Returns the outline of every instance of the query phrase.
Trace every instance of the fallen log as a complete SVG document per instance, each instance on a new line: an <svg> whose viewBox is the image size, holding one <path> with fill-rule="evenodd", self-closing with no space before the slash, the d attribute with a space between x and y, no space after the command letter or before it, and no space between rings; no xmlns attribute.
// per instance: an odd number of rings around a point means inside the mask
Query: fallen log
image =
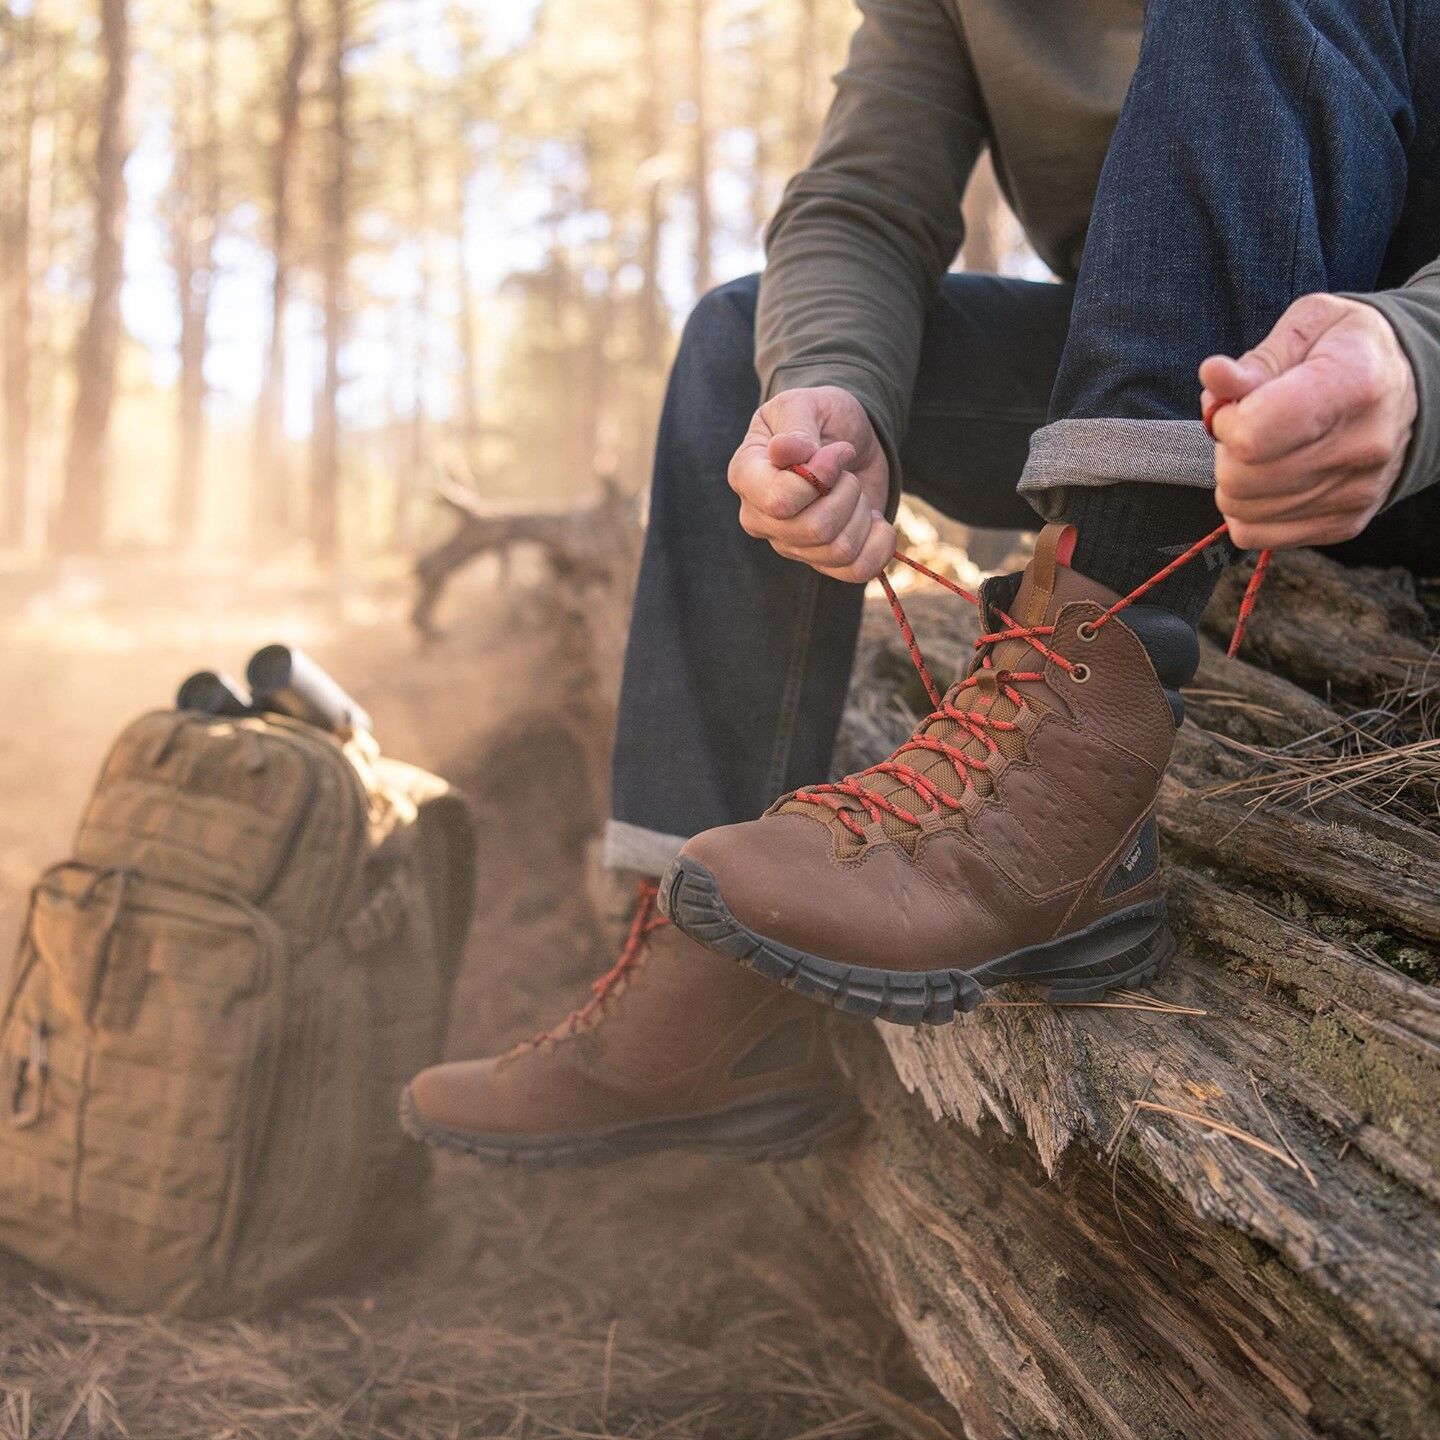
<svg viewBox="0 0 1440 1440"><path fill-rule="evenodd" d="M417 586L409 620L425 643L441 638L434 614L451 579L482 555L495 554L505 559L512 547L530 545L543 552L562 598L567 591L574 600L593 590L607 597L608 608L621 614L638 554L640 536L638 503L618 488L606 483L596 503L581 508L533 511L487 501L470 486L451 477L437 485L434 498L448 511L454 523L448 536L416 558L412 567Z"/></svg>
<svg viewBox="0 0 1440 1440"><path fill-rule="evenodd" d="M1207 640L1159 810L1179 954L1168 977L1147 994L1055 1009L1018 988L941 1030L841 1022L836 1035L870 1120L855 1143L782 1172L787 1186L850 1244L971 1440L1301 1440L1429 1440L1440 1431L1440 673L1440 613L1400 571L1347 571L1317 555L1280 555L1237 662ZM928 704L887 606L869 605L835 772L863 768L896 747ZM905 602L936 675L963 669L978 629L969 606L919 591ZM588 674L601 693L613 692L629 586L623 563L587 591ZM593 516L554 535L557 574L583 567ZM1211 634L1226 638L1246 576L1243 566L1225 578L1209 616Z"/></svg>
<svg viewBox="0 0 1440 1440"><path fill-rule="evenodd" d="M1106 1006L1045 1007L1017 986L946 1029L847 1026L837 1032L871 1121L855 1147L807 1162L793 1185L846 1230L971 1440L1005 1437L1431 1437L1440 1432L1440 814L1432 739L1440 692L1434 618L1399 572L1349 572L1314 554L1280 556L1239 662L1208 646L1159 809L1180 953L1171 974L1148 995L1112 997ZM886 609L867 621L842 748L844 766L869 764L904 738L921 705ZM975 630L951 602L917 595L909 609L936 669L955 669ZM1230 577L1212 609L1217 632L1231 620L1243 574Z"/></svg>

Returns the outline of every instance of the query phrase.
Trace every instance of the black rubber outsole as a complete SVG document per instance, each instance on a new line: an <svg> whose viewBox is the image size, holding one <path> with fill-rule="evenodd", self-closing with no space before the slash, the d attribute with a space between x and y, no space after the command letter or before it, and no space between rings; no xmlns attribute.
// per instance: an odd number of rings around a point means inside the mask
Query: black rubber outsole
<svg viewBox="0 0 1440 1440"><path fill-rule="evenodd" d="M408 1086L400 1099L400 1123L408 1135L430 1147L493 1163L541 1168L564 1165L601 1166L672 1149L750 1162L782 1162L801 1158L853 1129L860 1118L859 1106L848 1096L829 1096L819 1100L812 1095L773 1096L706 1115L656 1121L599 1132L539 1136L482 1134L434 1124L421 1117Z"/></svg>
<svg viewBox="0 0 1440 1440"><path fill-rule="evenodd" d="M993 959L972 970L898 971L842 964L797 949L752 932L733 917L707 867L684 855L677 857L661 881L658 902L662 913L692 939L803 995L847 1013L904 1025L945 1024L983 1003L987 989L1000 984L1021 982L1046 986L1045 999L1058 1004L1098 1001L1114 987L1139 987L1165 974L1177 945L1166 922L1163 897L1120 911L1085 929Z"/></svg>

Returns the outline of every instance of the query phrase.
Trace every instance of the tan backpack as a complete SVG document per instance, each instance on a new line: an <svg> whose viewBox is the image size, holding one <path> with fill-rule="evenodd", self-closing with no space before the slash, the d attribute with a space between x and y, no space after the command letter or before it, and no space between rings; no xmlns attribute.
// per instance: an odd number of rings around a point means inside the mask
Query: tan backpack
<svg viewBox="0 0 1440 1440"><path fill-rule="evenodd" d="M433 775L379 756L367 735L343 744L322 730L278 716L224 719L170 710L135 721L112 749L79 830L73 859L49 870L36 886L0 1018L0 1244L117 1306L199 1314L244 1311L338 1279L414 1220L427 1162L396 1122L401 1086L438 1055L473 892L474 836L466 805Z"/></svg>

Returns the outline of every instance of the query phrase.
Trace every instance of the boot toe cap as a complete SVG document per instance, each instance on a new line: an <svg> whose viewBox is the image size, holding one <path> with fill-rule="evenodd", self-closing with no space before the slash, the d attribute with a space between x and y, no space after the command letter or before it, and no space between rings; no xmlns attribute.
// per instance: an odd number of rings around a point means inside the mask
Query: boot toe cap
<svg viewBox="0 0 1440 1440"><path fill-rule="evenodd" d="M421 1071L410 1083L407 1090L409 1110L422 1125L472 1133L504 1133L511 1128L502 1095L493 1083L494 1060L446 1062Z"/></svg>
<svg viewBox="0 0 1440 1440"><path fill-rule="evenodd" d="M702 833L686 844L680 855L706 869L729 917L752 934L807 953L846 963L875 965L893 936L896 916L904 914L907 864L899 854L875 853L861 861L836 859L829 828L799 814L779 814ZM708 943L704 935L693 929L696 938Z"/></svg>

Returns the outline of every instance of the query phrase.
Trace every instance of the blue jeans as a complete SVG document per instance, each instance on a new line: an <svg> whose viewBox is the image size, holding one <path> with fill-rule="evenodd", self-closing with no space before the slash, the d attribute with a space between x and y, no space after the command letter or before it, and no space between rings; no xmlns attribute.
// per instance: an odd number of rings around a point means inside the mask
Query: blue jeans
<svg viewBox="0 0 1440 1440"><path fill-rule="evenodd" d="M1365 292L1397 284L1440 251L1440 5L1431 0L1149 0L1140 60L1101 175L1079 277L1073 288L959 273L945 277L928 320L910 425L900 450L906 488L967 525L1029 528L1035 516L1016 486L1047 516L1063 516L1069 487L1125 480L1210 485L1210 452L1196 419L1199 360L1213 352L1239 353L1257 343L1294 298L1314 290ZM659 431L650 516L620 697L609 863L659 874L684 838L712 826L755 817L781 792L826 778L853 658L863 592L783 560L739 529L726 466L760 399L753 363L754 276L707 294L689 319L674 368ZM1418 537L1436 535L1440 489L1434 487L1382 516L1342 557L1415 563Z"/></svg>

